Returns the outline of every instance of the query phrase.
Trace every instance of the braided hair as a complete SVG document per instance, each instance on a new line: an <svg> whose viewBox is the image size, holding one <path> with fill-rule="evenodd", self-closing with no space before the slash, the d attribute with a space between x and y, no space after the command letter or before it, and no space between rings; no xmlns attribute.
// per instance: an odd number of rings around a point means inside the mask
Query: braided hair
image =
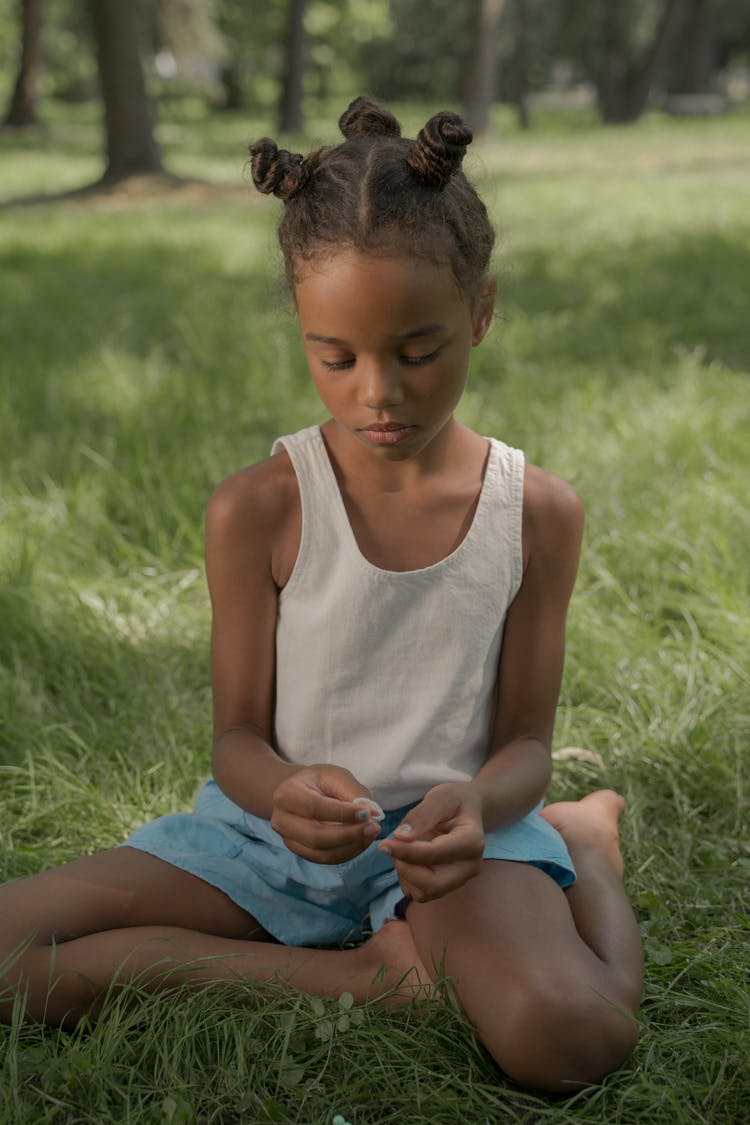
<svg viewBox="0 0 750 1125"><path fill-rule="evenodd" d="M363 95L352 101L338 122L345 139L342 144L313 151L307 158L280 148L269 138L262 138L250 147L252 179L258 191L278 196L286 205L278 232L289 282L293 289L306 263L346 248L378 256L409 256L450 266L458 286L471 303L476 298L488 268L495 236L485 206L460 168L473 132L457 114L445 111L431 117L414 140L402 138L399 123L390 111Z"/></svg>

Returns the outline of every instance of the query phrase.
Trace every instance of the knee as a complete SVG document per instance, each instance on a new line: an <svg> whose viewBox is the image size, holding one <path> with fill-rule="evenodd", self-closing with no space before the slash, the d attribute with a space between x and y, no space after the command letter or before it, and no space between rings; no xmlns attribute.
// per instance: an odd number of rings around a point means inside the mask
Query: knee
<svg viewBox="0 0 750 1125"><path fill-rule="evenodd" d="M635 1048L637 1040L637 1023L631 1014L603 997L586 988L575 991L561 989L530 991L516 1001L514 1014L495 1051L490 1043L486 1043L498 1064L511 1079L526 1087L557 1093L572 1093L585 1086L597 1083L627 1060Z"/></svg>

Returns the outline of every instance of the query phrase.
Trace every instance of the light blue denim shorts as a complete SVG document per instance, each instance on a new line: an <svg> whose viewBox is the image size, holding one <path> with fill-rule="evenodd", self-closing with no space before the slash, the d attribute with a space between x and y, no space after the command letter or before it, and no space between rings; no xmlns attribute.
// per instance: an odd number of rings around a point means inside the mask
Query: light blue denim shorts
<svg viewBox="0 0 750 1125"><path fill-rule="evenodd" d="M379 837L358 857L337 865L318 864L292 854L267 821L244 811L224 795L212 779L198 792L193 813L169 814L139 828L122 844L145 851L214 885L257 920L264 929L284 944L297 946L328 945L360 941L392 919L403 915L407 901L399 885L392 859L378 851L376 843L394 831L413 804L386 812ZM575 869L561 835L535 810L516 823L487 833L483 858L530 863L548 873L562 888L575 881Z"/></svg>

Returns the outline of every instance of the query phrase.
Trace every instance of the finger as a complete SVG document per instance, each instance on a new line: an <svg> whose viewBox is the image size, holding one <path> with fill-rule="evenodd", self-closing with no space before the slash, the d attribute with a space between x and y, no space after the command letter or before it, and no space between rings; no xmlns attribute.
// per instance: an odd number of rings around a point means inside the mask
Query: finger
<svg viewBox="0 0 750 1125"><path fill-rule="evenodd" d="M327 852L343 847L369 845L378 835L380 828L378 824L370 820L352 825L314 820L276 809L271 818L271 825L290 847L290 840L303 847L317 851Z"/></svg>
<svg viewBox="0 0 750 1125"><path fill-rule="evenodd" d="M416 840L409 842L400 840L393 835L379 842L378 849L396 859L424 866L443 865L462 860L471 860L482 855L484 847L484 836L476 831L474 826L468 825L464 827L458 827L429 841Z"/></svg>
<svg viewBox="0 0 750 1125"><path fill-rule="evenodd" d="M438 826L458 813L461 804L453 791L437 788L429 791L422 801L409 811L394 833L394 837L406 840L414 840L430 836Z"/></svg>
<svg viewBox="0 0 750 1125"><path fill-rule="evenodd" d="M366 810L354 805L350 800L342 800L324 795L317 790L303 783L294 786L288 785L281 791L277 791L275 805L296 816L312 821L340 824L361 824L369 817ZM359 815L364 812L364 816Z"/></svg>
<svg viewBox="0 0 750 1125"><path fill-rule="evenodd" d="M405 894L418 902L427 902L443 896L461 887L481 871L481 860L477 862L462 862L443 866L438 869L398 861L395 865L401 887Z"/></svg>
<svg viewBox="0 0 750 1125"><path fill-rule="evenodd" d="M317 780L320 791L327 796L343 801L350 802L357 798L371 799L370 790L361 784L351 772L342 767L324 765L317 768Z"/></svg>

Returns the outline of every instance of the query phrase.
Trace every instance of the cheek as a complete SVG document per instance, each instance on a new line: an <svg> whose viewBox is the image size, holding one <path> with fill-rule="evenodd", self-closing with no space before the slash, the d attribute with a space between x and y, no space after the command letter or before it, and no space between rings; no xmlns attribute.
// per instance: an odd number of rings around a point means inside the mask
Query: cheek
<svg viewBox="0 0 750 1125"><path fill-rule="evenodd" d="M346 394L346 382L339 373L332 373L323 371L312 360L309 365L312 381L318 395L322 402L331 409L341 402Z"/></svg>
<svg viewBox="0 0 750 1125"><path fill-rule="evenodd" d="M328 392L330 388L325 379L321 378L320 374L311 366L310 371L313 384L319 396L325 401L328 397Z"/></svg>
<svg viewBox="0 0 750 1125"><path fill-rule="evenodd" d="M467 382L469 370L470 351L465 348L455 348L450 355L446 355L445 359L438 372L440 392L447 398L461 395Z"/></svg>

